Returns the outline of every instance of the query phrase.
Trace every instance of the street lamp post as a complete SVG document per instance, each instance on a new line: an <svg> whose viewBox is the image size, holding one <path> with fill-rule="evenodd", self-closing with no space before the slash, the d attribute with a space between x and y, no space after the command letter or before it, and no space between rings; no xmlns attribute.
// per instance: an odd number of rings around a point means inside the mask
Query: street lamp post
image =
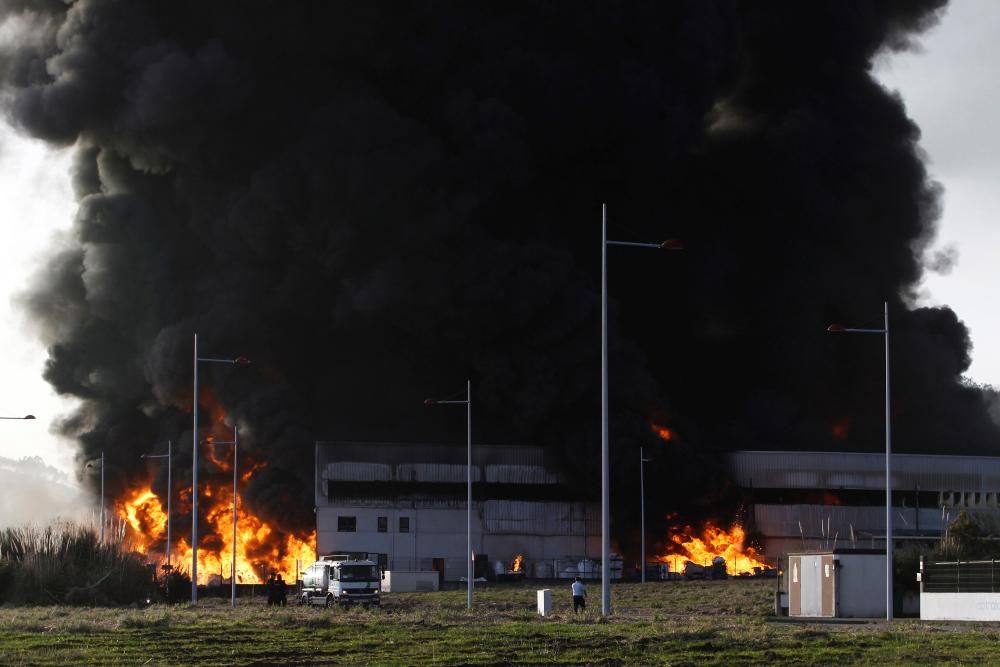
<svg viewBox="0 0 1000 667"><path fill-rule="evenodd" d="M237 526L237 465L238 443L238 429L234 425L233 432L233 441L216 441L211 439L207 440L212 444L218 445L233 444L233 523L233 540L231 570L231 606L235 608L236 604L236 585L235 581L236 575Z"/></svg>
<svg viewBox="0 0 1000 667"><path fill-rule="evenodd" d="M602 443L602 615L607 616L611 612L610 595L610 519L609 476L608 379L607 324L607 271L606 252L609 245L638 247L656 249L679 250L683 249L683 244L675 240L668 240L661 243L650 243L615 241L607 241L607 205L602 203L602 244L601 255L602 261L601 292L602 350L601 357Z"/></svg>
<svg viewBox="0 0 1000 667"><path fill-rule="evenodd" d="M168 453L156 455L152 454L144 454L140 455L140 459L147 459L166 458L168 470L167 491L167 536L166 555L168 575L172 568L171 551L172 538L171 527L171 507L172 485L172 441L168 439Z"/></svg>
<svg viewBox="0 0 1000 667"><path fill-rule="evenodd" d="M646 578L645 559L646 555L645 528L645 504L644 481L644 464L651 461L651 459L644 458L643 448L640 448L640 456L639 460L640 466L640 483L641 505L641 557L640 561L641 577L641 583L646 583Z"/></svg>
<svg viewBox="0 0 1000 667"><path fill-rule="evenodd" d="M104 514L105 513L104 502L104 451L102 448L101 453L101 544L104 544L104 523L107 519Z"/></svg>
<svg viewBox="0 0 1000 667"><path fill-rule="evenodd" d="M100 542L104 544L104 536L106 516L105 515L105 486L104 481L105 477L104 472L105 468L104 451L101 450L100 464L101 476L101 499L100 518L101 522L100 531Z"/></svg>
<svg viewBox="0 0 1000 667"><path fill-rule="evenodd" d="M37 418L33 415L29 414L22 417L8 417L4 416L0 417L0 419L7 420L34 420Z"/></svg>
<svg viewBox="0 0 1000 667"><path fill-rule="evenodd" d="M193 425L192 494L192 566L191 571L192 583L192 603L197 603L197 562L198 540L198 446L199 442L198 433L198 362L206 362L245 365L251 363L246 357L238 357L234 359L211 358L198 356L198 336L195 332L194 338L193 369L194 373L193 384Z"/></svg>
<svg viewBox="0 0 1000 667"><path fill-rule="evenodd" d="M890 333L888 315L888 304L884 301L883 320L883 328L879 329L853 328L848 328L835 324L829 326L826 331L836 333L871 333L884 335L885 387L885 498L886 546L886 620L893 621L893 538L891 463L891 428L890 405L890 356L889 345Z"/></svg>
<svg viewBox="0 0 1000 667"><path fill-rule="evenodd" d="M100 514L100 543L103 544L104 538L105 509L104 496L104 453L102 449L99 459L99 463L101 474ZM95 466L93 461L86 464L85 468L94 468Z"/></svg>
<svg viewBox="0 0 1000 667"><path fill-rule="evenodd" d="M472 548L471 531L472 521L471 517L472 495L472 450L471 427L471 380L467 380L467 395L465 400L445 400L425 399L425 405L448 404L464 404L467 408L467 548L465 556L467 563L467 608L472 610L473 602L473 588L474 558Z"/></svg>
<svg viewBox="0 0 1000 667"><path fill-rule="evenodd" d="M167 458L168 477L167 484L167 523L166 566L163 568L166 572L166 588L168 601L170 598L170 577L172 570L171 550L172 540L171 524L172 520L171 504L172 488L172 440L168 440L168 453L165 455L141 454L140 459Z"/></svg>

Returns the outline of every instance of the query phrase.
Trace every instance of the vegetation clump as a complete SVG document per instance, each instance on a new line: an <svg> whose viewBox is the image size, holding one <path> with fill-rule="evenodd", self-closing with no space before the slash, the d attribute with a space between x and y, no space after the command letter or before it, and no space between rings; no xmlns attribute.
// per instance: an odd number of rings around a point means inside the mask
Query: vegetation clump
<svg viewBox="0 0 1000 667"><path fill-rule="evenodd" d="M125 547L123 541L114 539L101 541L93 528L68 523L41 528L31 526L0 529L0 602L11 604L66 604L80 606L117 605L143 603L156 593L156 585L143 557Z"/></svg>

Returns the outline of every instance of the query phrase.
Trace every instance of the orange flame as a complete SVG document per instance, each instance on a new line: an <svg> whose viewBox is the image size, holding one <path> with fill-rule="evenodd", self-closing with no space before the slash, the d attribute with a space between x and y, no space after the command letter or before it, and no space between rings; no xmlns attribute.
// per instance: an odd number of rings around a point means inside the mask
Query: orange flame
<svg viewBox="0 0 1000 667"><path fill-rule="evenodd" d="M709 522L704 525L700 534L696 534L692 526L687 526L669 537L673 544L667 548L669 553L660 556L656 559L668 564L673 571L682 571L688 561L701 566L710 566L716 557L722 557L725 561L729 574L754 574L754 568L770 568L768 561L753 547L745 544L745 533L741 525L735 524L728 531Z"/></svg>
<svg viewBox="0 0 1000 667"><path fill-rule="evenodd" d="M158 498L149 487L133 491L130 497L117 504L118 514L124 519L135 534L140 535L162 535L165 539L167 520L167 515ZM144 540L134 540L134 547L138 552L143 554L147 552L148 543Z"/></svg>
<svg viewBox="0 0 1000 667"><path fill-rule="evenodd" d="M523 554L517 554L514 559L511 566L511 572L522 572L523 561L524 557Z"/></svg>
<svg viewBox="0 0 1000 667"><path fill-rule="evenodd" d="M198 583L204 585L215 579L229 583L235 549L235 575L237 583L262 583L273 570L289 581L294 581L295 574L315 562L316 531L304 535L286 534L246 509L238 489L236 496L236 542L233 544L233 490L231 474L208 474L208 481L200 483L199 512L203 524L207 523L210 528L205 535L200 535L198 549ZM149 486L127 492L125 498L116 504L117 512L131 530L129 536L135 550L142 554L165 553L167 516L159 499ZM193 559L189 533L178 522L174 514L172 560L176 568L189 571ZM238 479L245 485L265 464L248 462L247 471ZM178 492L181 505L190 508L191 491L189 487Z"/></svg>
<svg viewBox="0 0 1000 667"><path fill-rule="evenodd" d="M650 430L663 440L669 442L673 440L674 436L674 431L668 427L653 423Z"/></svg>

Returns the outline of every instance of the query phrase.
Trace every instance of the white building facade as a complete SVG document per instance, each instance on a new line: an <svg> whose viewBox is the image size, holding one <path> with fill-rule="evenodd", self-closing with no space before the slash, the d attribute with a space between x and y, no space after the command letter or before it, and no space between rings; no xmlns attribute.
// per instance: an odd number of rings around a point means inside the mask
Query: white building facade
<svg viewBox="0 0 1000 667"><path fill-rule="evenodd" d="M316 444L316 509L318 554L365 553L379 559L384 568L398 570L438 570L445 581L455 581L466 575L467 469L466 448L440 445L344 442ZM600 507L586 500L556 472L546 467L541 448L518 446L473 445L472 547L476 557L476 575L487 577L511 570L515 556L523 555L522 571L529 577L554 577L567 566L600 556Z"/></svg>

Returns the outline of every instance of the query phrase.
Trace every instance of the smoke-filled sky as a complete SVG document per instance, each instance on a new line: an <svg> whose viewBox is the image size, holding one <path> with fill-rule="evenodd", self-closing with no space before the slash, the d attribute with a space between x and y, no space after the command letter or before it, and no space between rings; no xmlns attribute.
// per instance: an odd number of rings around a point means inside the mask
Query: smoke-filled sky
<svg viewBox="0 0 1000 667"><path fill-rule="evenodd" d="M69 149L76 210L67 238L50 246L44 270L15 289L48 354L45 380L80 405L56 430L79 441L78 464L106 450L117 489L145 472L136 455L168 437L190 441L191 343L195 330L208 356L249 356L252 367L204 367L202 383L243 432L251 456L267 463L248 495L264 514L310 521L312 440L462 440L464 421L445 409L427 410L421 399L461 393L466 377L473 379L476 441L540 443L583 485L593 481L599 440L599 205L607 200L612 239L684 238L685 252L661 254L615 248L610 253L612 430L620 489L638 475L632 464L638 446L661 447L653 470L663 481L652 504L665 510L720 491L715 451L742 448L879 448L882 435L882 347L877 337L825 335L828 322L877 327L886 299L892 322L895 445L898 451L994 453L998 437L983 393L960 382L972 359L962 312L919 306L928 264L943 264L937 234L945 173L925 168L919 130L901 102L872 77L878 54L904 51L940 18L944 0L885 2L792 2L560 3L523 7L460 3L170 3L150 6L111 0L0 3L0 103L20 133ZM678 437L664 447L649 428L652 421L673 428Z"/></svg>

